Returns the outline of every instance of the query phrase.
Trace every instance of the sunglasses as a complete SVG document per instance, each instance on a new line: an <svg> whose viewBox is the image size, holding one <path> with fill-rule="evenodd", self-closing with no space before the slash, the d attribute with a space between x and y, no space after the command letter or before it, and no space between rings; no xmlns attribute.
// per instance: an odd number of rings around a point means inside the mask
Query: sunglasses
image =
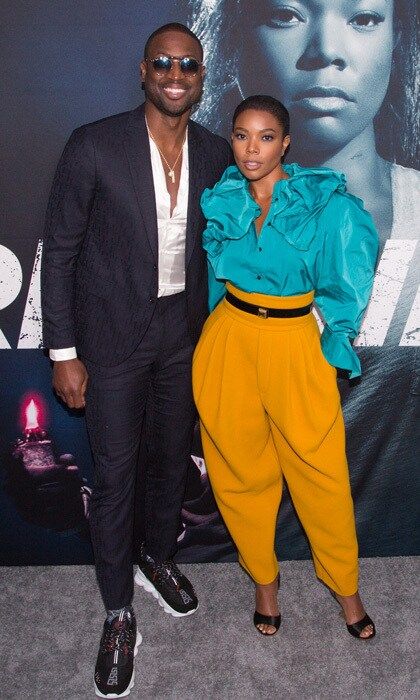
<svg viewBox="0 0 420 700"><path fill-rule="evenodd" d="M171 71L174 64L176 61L178 63L181 71L184 75L195 75L199 70L202 63L192 57L186 56L179 58L172 56L161 55L153 59L145 58L146 61L151 63L155 72L158 74L167 74Z"/></svg>

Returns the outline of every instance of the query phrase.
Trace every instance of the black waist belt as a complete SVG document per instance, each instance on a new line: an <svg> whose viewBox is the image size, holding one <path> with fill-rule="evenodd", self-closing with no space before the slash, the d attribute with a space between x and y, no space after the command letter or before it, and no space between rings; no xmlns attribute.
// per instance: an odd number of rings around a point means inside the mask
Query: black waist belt
<svg viewBox="0 0 420 700"><path fill-rule="evenodd" d="M289 309L280 309L263 307L246 302L238 298L229 292L227 292L225 298L230 304L239 309L246 312L263 318L267 318L271 317L276 318L290 318L303 316L310 313L312 305L310 304L304 307Z"/></svg>

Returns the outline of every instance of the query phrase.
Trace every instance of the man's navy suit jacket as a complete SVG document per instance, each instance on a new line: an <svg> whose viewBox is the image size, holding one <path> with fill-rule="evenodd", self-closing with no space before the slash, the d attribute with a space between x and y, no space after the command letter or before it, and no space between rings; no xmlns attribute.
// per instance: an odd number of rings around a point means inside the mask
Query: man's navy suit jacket
<svg viewBox="0 0 420 700"><path fill-rule="evenodd" d="M158 239L156 207L148 135L145 122L144 104L137 108L78 128L72 133L57 167L47 211L42 268L42 296L44 347L56 349L75 346L80 355L100 365L109 366L119 364L134 351L147 329L157 301L158 285ZM213 186L233 159L230 148L225 140L191 120L188 124L189 172L189 192L185 255L187 312L191 339L196 343L208 311L207 266L201 240L205 222L200 207L200 196L205 188Z"/></svg>

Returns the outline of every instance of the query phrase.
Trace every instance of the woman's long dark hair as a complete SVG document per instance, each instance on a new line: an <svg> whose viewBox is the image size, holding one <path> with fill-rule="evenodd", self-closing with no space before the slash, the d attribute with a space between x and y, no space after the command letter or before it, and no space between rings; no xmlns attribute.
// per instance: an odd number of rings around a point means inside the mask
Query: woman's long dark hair
<svg viewBox="0 0 420 700"><path fill-rule="evenodd" d="M418 40L419 18L415 0L394 0L395 34L399 37L393 53L392 69L387 93L380 109L374 120L377 148L379 154L387 160L409 167L420 169L418 147L420 132L418 109L419 82L418 77ZM207 71L204 96L194 118L226 137L230 130L230 118L234 108L242 98L247 97L241 91L238 81L238 52L235 48L240 46L241 38L242 0L186 0L190 11L189 24L203 43Z"/></svg>

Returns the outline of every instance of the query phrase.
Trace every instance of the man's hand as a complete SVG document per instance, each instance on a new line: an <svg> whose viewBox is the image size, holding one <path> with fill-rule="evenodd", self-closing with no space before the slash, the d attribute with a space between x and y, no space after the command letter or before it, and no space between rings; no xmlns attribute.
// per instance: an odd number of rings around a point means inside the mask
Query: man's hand
<svg viewBox="0 0 420 700"><path fill-rule="evenodd" d="M85 395L88 379L88 374L85 366L78 358L69 360L55 361L53 368L53 387L58 396L66 403L69 408L78 409L85 407Z"/></svg>

